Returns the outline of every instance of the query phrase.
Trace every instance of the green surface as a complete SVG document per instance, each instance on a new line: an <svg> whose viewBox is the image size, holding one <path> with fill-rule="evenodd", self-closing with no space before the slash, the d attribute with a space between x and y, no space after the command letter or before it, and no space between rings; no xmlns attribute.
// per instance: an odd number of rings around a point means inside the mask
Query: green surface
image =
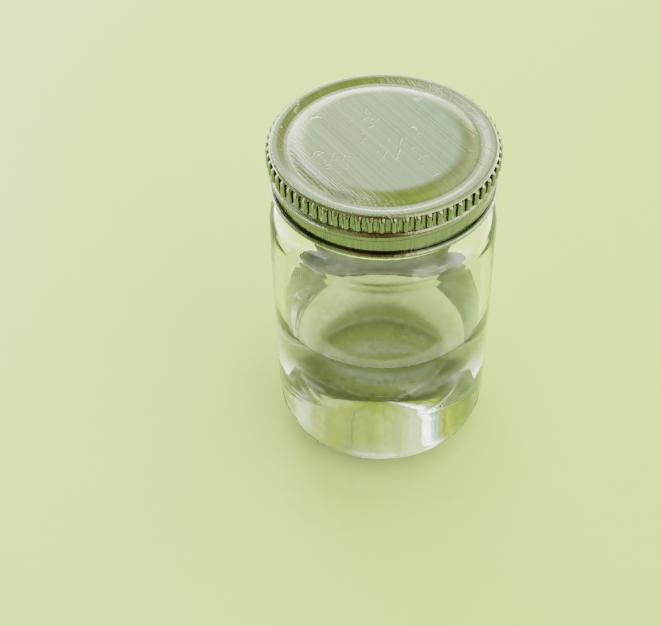
<svg viewBox="0 0 661 626"><path fill-rule="evenodd" d="M0 623L9 626L107 626L404 624L578 626L659 623L661 424L657 393L661 370L658 167L660 50L657 6L649 2L510 2L445 5L414 2L391 9L385 3L281 3L225 6L207 2L4 3L0 17ZM457 436L431 453L395 462L370 462L346 457L317 445L297 427L281 401L275 346L268 233L268 192L262 147L270 121L294 96L334 79L380 72L418 76L451 86L484 105L497 121L505 143L505 164L498 194L499 228L483 390L475 412Z"/></svg>

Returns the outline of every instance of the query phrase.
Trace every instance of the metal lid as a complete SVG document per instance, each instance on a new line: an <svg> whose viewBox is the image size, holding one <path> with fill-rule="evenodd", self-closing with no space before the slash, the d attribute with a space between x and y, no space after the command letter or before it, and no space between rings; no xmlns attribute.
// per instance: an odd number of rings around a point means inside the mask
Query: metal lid
<svg viewBox="0 0 661 626"><path fill-rule="evenodd" d="M491 204L501 160L501 145L496 129L485 113L468 99L448 88L424 80L387 76L375 76L345 80L322 87L302 97L283 112L273 125L267 141L267 162L275 198L285 213L304 230L322 240L351 249L380 252L415 250L445 241L473 224Z"/></svg>

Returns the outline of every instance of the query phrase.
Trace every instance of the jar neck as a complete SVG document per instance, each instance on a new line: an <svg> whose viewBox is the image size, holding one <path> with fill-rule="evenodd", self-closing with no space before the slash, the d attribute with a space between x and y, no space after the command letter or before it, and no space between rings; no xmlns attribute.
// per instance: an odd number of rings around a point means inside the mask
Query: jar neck
<svg viewBox="0 0 661 626"><path fill-rule="evenodd" d="M372 275L396 275L421 278L435 276L454 268L458 268L481 256L491 243L494 235L495 211L492 206L478 222L465 232L449 241L432 247L403 254L373 254L340 248L318 240L303 231L294 224L274 204L273 211L273 229L276 243L284 252L296 255L300 264L316 274L342 277Z"/></svg>

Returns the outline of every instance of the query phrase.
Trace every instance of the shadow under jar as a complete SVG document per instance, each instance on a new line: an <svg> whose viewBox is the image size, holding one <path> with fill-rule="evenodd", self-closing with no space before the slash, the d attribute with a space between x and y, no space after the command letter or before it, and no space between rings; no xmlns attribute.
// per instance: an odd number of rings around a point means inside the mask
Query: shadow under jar
<svg viewBox="0 0 661 626"><path fill-rule="evenodd" d="M286 403L303 428L322 443L350 454L368 458L391 458L412 455L434 447L456 431L473 409L478 397L493 251L495 183L501 160L500 139L490 119L473 103L448 88L424 81L399 77L377 76L337 82L310 93L287 108L272 127L267 144L267 160L273 191L272 220L273 262L282 375Z"/></svg>

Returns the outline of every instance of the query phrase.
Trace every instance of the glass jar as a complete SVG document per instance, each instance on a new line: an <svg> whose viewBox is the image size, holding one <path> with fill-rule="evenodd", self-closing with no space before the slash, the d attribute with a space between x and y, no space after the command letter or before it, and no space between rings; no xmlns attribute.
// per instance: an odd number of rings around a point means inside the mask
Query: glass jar
<svg viewBox="0 0 661 626"><path fill-rule="evenodd" d="M433 447L455 432L473 409L478 397L493 253L495 183L501 160L500 140L490 119L468 99L440 85L414 79L378 76L343 81L315 90L290 106L274 124L266 147L273 192L272 219L273 263L281 364L285 401L302 427L319 441L349 454L369 458L389 458L412 455Z"/></svg>

